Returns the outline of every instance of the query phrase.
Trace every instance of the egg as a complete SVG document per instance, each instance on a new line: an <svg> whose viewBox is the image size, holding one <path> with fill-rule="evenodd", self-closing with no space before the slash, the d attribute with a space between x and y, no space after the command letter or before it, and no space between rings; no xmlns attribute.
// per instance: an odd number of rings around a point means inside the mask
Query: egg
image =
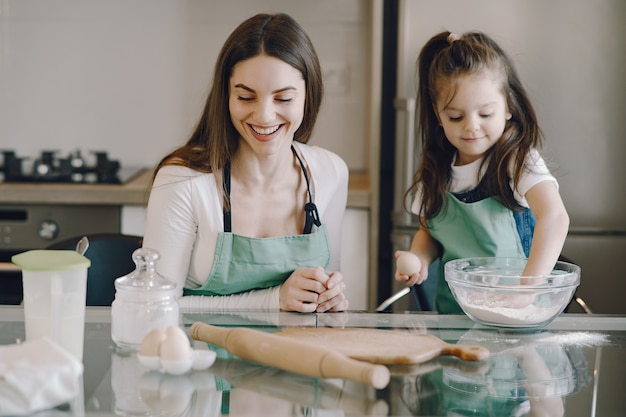
<svg viewBox="0 0 626 417"><path fill-rule="evenodd" d="M155 329L146 334L140 346L139 355L147 357L158 357L160 353L160 347L161 343L165 340L166 336L166 332L159 329Z"/></svg>
<svg viewBox="0 0 626 417"><path fill-rule="evenodd" d="M410 252L403 252L396 260L396 267L398 272L405 275L410 276L418 272L421 268L421 262L419 258L414 254Z"/></svg>
<svg viewBox="0 0 626 417"><path fill-rule="evenodd" d="M166 329L166 339L161 343L160 354L161 365L165 371L171 374L177 375L185 373L190 370L193 362L192 351L189 339L183 330L175 326L171 326Z"/></svg>
<svg viewBox="0 0 626 417"><path fill-rule="evenodd" d="M137 356L141 364L150 369L158 369L160 365L160 361L159 357L160 353L160 347L166 336L165 330L155 329L146 334L141 344L139 352Z"/></svg>

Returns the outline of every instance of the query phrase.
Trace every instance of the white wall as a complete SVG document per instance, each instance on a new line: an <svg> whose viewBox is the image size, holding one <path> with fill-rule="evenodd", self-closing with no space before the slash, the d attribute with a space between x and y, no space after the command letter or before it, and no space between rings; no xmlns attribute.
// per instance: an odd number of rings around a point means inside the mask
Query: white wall
<svg viewBox="0 0 626 417"><path fill-rule="evenodd" d="M223 42L236 25L257 12L288 12L304 26L316 47L326 78L327 93L312 142L335 151L344 158L352 170L367 170L367 128L369 89L367 81L368 61L369 2L358 0L131 0L0 0L0 149L16 150L18 156L34 158L43 150L58 150L61 157L79 148L90 158L90 151L107 151L112 159L118 159L123 166L152 166L168 151L184 142L200 114L212 74L214 61Z"/></svg>

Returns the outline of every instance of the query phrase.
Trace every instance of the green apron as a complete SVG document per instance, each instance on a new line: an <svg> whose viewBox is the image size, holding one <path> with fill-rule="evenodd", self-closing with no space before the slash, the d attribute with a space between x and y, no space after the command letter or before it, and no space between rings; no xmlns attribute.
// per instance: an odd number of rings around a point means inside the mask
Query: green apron
<svg viewBox="0 0 626 417"><path fill-rule="evenodd" d="M282 284L296 268L321 266L325 268L330 262L330 247L325 225L321 224L316 207L312 200L308 175L300 157L292 146L292 151L300 163L307 185L308 201L305 206L306 220L303 234L299 235L258 238L248 237L232 233L230 211L224 211L224 231L218 234L213 266L208 279L199 289L183 289L183 295L229 295L257 289L269 288ZM230 165L224 168L224 177L225 199L230 207ZM314 224L318 228L313 230Z"/></svg>
<svg viewBox="0 0 626 417"><path fill-rule="evenodd" d="M448 193L447 205L438 215L428 221L428 233L442 245L443 251L439 268L436 287L434 309L440 313L463 313L453 296L444 277L444 264L451 260L470 257L526 257L517 228L513 212L494 198L490 197L471 203L466 203L456 198L452 193Z"/></svg>

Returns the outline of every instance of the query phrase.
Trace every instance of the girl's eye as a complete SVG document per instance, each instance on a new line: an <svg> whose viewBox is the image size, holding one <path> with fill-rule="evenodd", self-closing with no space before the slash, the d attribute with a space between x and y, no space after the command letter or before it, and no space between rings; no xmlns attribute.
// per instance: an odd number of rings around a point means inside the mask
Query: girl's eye
<svg viewBox="0 0 626 417"><path fill-rule="evenodd" d="M281 103L287 103L292 101L292 98L285 98L277 97L275 100Z"/></svg>
<svg viewBox="0 0 626 417"><path fill-rule="evenodd" d="M249 102L249 101L253 101L255 99L252 97L243 96L239 96L236 98L240 101Z"/></svg>
<svg viewBox="0 0 626 417"><path fill-rule="evenodd" d="M488 118L493 117L493 113L489 113L491 114L484 114L480 116L483 118Z"/></svg>
<svg viewBox="0 0 626 417"><path fill-rule="evenodd" d="M452 122L458 122L462 120L462 117L461 116L455 117L451 117L453 116L449 117L449 120Z"/></svg>

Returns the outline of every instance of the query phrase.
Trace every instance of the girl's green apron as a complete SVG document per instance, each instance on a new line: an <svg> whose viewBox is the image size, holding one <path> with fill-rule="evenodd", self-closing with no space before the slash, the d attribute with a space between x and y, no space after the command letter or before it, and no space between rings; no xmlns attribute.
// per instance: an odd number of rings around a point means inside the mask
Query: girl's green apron
<svg viewBox="0 0 626 417"><path fill-rule="evenodd" d="M460 200L449 192L447 204L438 215L428 221L428 233L442 245L443 251L439 268L436 287L434 309L441 313L462 313L461 309L455 300L444 278L444 264L451 260L470 257L526 257L513 211L503 205L492 196L481 200L469 203Z"/></svg>
<svg viewBox="0 0 626 417"><path fill-rule="evenodd" d="M230 211L224 211L224 231L218 234L214 263L208 280L199 289L184 289L184 295L228 295L258 289L270 288L282 284L295 269L302 267L326 267L330 260L330 249L325 226L321 224L316 207L312 200L308 175L301 159L292 146L292 151L299 162L307 184L308 201L305 206L306 220L303 235L284 236L265 238L253 238L232 233ZM226 206L230 208L230 165L224 168L224 183ZM313 225L317 226L317 230L313 232Z"/></svg>

